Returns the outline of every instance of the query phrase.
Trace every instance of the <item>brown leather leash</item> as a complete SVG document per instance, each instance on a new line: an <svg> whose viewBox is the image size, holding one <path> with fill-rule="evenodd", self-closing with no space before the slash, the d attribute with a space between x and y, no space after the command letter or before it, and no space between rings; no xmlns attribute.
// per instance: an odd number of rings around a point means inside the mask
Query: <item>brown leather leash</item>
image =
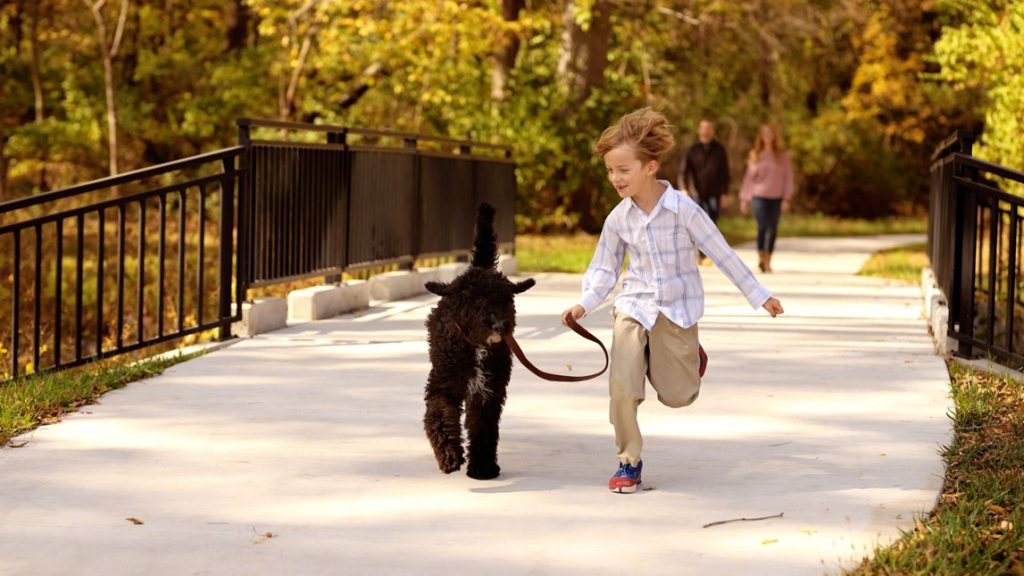
<svg viewBox="0 0 1024 576"><path fill-rule="evenodd" d="M568 327L584 338L598 344L604 354L605 360L605 366L597 373L586 375L564 375L549 373L539 369L528 360L512 334L504 335L504 340L519 361L528 369L539 377L550 381L563 382L578 382L596 378L607 370L609 363L609 354L603 343L595 336L581 326L574 319L568 318Z"/></svg>

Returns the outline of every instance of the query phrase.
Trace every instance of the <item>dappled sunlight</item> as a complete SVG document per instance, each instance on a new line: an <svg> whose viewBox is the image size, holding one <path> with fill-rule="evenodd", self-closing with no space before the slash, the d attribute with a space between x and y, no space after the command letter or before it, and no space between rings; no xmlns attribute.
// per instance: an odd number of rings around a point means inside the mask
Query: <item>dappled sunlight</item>
<svg viewBox="0 0 1024 576"><path fill-rule="evenodd" d="M97 562L93 549L126 562L174 562L186 574L210 569L197 556L228 558L251 555L269 572L292 572L288 558L356 568L367 573L421 573L443 567L499 564L504 573L607 573L608 558L636 554L636 543L611 537L626 519L645 535L637 573L711 574L725 566L733 574L815 574L858 558L912 524L914 514L932 507L944 473L938 451L950 434L945 366L933 355L914 290L836 272L825 275L778 273L764 279L782 297L787 313L776 320L750 308L717 272L703 271L710 296L699 336L712 358L697 402L683 410L664 407L651 387L639 409L644 438L644 490L632 496L610 495L603 485L617 463L608 412L607 376L580 383L544 382L515 362L500 431L498 480L483 482L440 472L422 428L424 384L430 367L423 323L433 298L376 306L361 313L300 325L246 340L115 392L59 423L22 436L25 448L0 450L0 558L15 552L34 559L69 558L77 567ZM578 297L579 276L543 274L536 289L519 296L517 338L532 361L545 370L569 374L596 371L604 363L599 348L562 327L558 314ZM611 345L611 313L607 304L583 320L585 326ZM781 514L783 518L703 527L707 522Z"/></svg>

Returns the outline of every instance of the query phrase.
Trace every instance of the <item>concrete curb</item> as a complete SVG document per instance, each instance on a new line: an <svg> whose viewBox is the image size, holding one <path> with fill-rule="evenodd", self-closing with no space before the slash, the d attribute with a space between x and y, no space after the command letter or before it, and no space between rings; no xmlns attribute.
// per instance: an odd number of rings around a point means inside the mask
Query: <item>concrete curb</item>
<svg viewBox="0 0 1024 576"><path fill-rule="evenodd" d="M469 263L459 262L442 264L438 269L438 276L437 280L442 282L449 283L465 271L469 267Z"/></svg>
<svg viewBox="0 0 1024 576"><path fill-rule="evenodd" d="M936 353L943 356L948 356L955 346L955 342L947 336L948 332L948 322L949 316L947 303L941 291L937 285L933 271L928 266L922 269L921 284L924 314L935 345Z"/></svg>
<svg viewBox="0 0 1024 576"><path fill-rule="evenodd" d="M368 307L370 296L370 283L360 280L353 280L344 284L315 286L290 292L288 296L288 322L306 322L333 317L346 312Z"/></svg>
<svg viewBox="0 0 1024 576"><path fill-rule="evenodd" d="M232 332L237 335L250 337L282 328L287 325L287 319L288 305L284 298L272 297L242 303L242 320L232 325Z"/></svg>

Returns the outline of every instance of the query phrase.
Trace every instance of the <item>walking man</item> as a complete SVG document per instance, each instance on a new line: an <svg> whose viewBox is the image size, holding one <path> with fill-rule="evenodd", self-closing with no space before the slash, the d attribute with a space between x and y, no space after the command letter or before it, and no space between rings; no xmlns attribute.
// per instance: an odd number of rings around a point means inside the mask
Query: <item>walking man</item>
<svg viewBox="0 0 1024 576"><path fill-rule="evenodd" d="M712 120L705 118L700 121L698 128L698 140L690 146L681 163L678 179L679 189L687 191L690 195L710 217L712 221L717 223L720 210L728 205L728 191L730 176L727 154L724 147L715 137L715 126Z"/></svg>

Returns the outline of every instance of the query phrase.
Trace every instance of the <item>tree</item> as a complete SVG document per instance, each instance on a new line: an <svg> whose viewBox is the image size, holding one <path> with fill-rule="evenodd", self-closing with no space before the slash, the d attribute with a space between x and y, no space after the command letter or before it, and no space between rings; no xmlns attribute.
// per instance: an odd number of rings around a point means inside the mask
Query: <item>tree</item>
<svg viewBox="0 0 1024 576"><path fill-rule="evenodd" d="M116 175L118 171L118 122L115 95L114 60L118 55L121 45L125 24L127 20L129 0L122 0L117 21L112 39L108 39L108 31L102 10L107 0L82 0L91 13L96 26L97 41L102 61L104 73L104 88L105 92L109 158L108 163L110 175Z"/></svg>
<svg viewBox="0 0 1024 576"><path fill-rule="evenodd" d="M1024 4L1005 0L977 0L967 3L947 0L941 3L946 13L960 22L959 26L945 28L935 47L936 56L941 67L940 78L950 83L958 90L969 93L980 93L985 104L984 128L976 154L993 162L1022 170L1024 166L1024 141L1020 138L1024 130L1024 31Z"/></svg>

